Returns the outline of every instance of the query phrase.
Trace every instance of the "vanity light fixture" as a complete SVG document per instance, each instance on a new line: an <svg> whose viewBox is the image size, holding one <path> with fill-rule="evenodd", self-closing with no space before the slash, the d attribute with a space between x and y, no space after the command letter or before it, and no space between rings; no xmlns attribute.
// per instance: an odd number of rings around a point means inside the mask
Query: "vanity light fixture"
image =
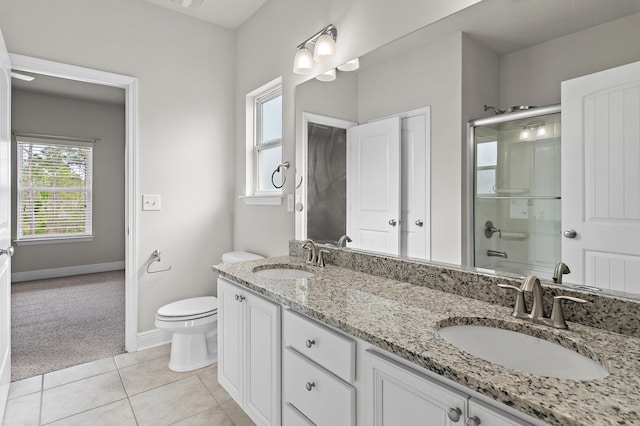
<svg viewBox="0 0 640 426"><path fill-rule="evenodd" d="M355 58L343 64L338 66L338 70L346 72L353 71L357 70L359 67L359 58Z"/></svg>
<svg viewBox="0 0 640 426"><path fill-rule="evenodd" d="M325 63L330 61L336 57L336 47L335 43L337 38L337 29L331 24L330 24L297 46L298 50L294 59L294 73L304 75L311 73L313 69L314 62L321 63ZM312 55L310 48L314 49Z"/></svg>
<svg viewBox="0 0 640 426"><path fill-rule="evenodd" d="M334 68L335 69L331 69L326 72L321 74L316 77L317 80L325 82L330 82L335 80L336 78L336 69Z"/></svg>

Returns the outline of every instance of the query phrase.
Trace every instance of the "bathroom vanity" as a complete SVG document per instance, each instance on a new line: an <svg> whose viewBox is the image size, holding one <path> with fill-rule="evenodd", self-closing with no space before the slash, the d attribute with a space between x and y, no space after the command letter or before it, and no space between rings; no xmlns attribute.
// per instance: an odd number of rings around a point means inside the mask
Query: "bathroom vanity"
<svg viewBox="0 0 640 426"><path fill-rule="evenodd" d="M257 424L311 425L394 425L404 424L455 425L577 425L638 424L640 420L639 405L634 396L640 386L640 339L571 322L569 331L524 322L511 316L512 308L433 289L426 285L418 285L328 264L325 268L309 267L296 255L214 267L219 273L219 381ZM445 341L437 333L444 327L464 324L481 325L516 331L561 345L598 362L608 370L608 377L587 381L550 378L503 367L468 354ZM312 277L279 279L258 274L254 271L279 268L313 273ZM239 392L229 385L227 376L235 374L244 389ZM251 305L262 304L253 318Z"/></svg>

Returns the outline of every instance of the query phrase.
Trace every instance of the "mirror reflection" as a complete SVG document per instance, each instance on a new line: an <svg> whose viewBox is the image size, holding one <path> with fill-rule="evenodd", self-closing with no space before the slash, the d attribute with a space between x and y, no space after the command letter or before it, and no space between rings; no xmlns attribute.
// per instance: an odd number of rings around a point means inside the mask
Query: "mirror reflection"
<svg viewBox="0 0 640 426"><path fill-rule="evenodd" d="M556 235L564 230L560 221L563 200L531 200L533 196L560 196L557 179L527 186L513 173L529 160L535 165L524 173L532 180L531 170L541 170L533 179L557 178L559 163L555 157L552 167L544 162L543 156L559 151L557 134L538 144L519 141L525 131L541 140L549 127L535 122L513 125L514 141L511 148L488 139L478 144L478 164L467 133L467 122L495 115L482 107L490 104L502 110L519 105L559 105L561 82L640 60L640 50L626 41L640 36L640 0L605 2L598 0L557 2L552 0L532 1L485 0L476 5L360 57L358 70L337 72L336 80L328 83L312 79L296 87L296 156L297 182L303 177L302 185L296 189L296 239L314 238L332 244L345 232L354 240L348 247L453 264L474 265L521 274L533 270L550 280L555 262L565 260ZM319 147L309 148L309 132L317 123L346 136L344 170L336 151L326 155L331 165L313 156ZM377 143L358 147L359 129L389 120L400 122L392 136L379 134L362 137ZM422 110L425 133L424 142L408 145L413 136L406 133L402 121ZM379 216L380 229L356 224L366 212ZM474 214L474 204L480 206L493 202L495 212L486 215ZM316 202L308 195L322 187L334 194ZM509 237L527 234L525 240L499 238L498 230ZM492 222L493 234L489 239L484 234L487 222ZM535 267L522 259L534 257L542 260ZM565 275L565 282L579 282L576 274ZM487 256L488 251L505 252L507 257ZM528 197L520 199L486 199L519 195ZM534 228L545 237L528 238ZM530 266L514 268L507 259ZM549 118L556 132L560 118ZM388 154L383 157L375 153L375 146ZM328 190L334 174L337 188ZM523 217L540 219L532 224ZM399 149L392 141L397 133ZM474 198L476 182L480 193ZM475 241L486 244L476 249ZM425 152L415 154L416 146ZM326 124L333 119L341 124Z"/></svg>

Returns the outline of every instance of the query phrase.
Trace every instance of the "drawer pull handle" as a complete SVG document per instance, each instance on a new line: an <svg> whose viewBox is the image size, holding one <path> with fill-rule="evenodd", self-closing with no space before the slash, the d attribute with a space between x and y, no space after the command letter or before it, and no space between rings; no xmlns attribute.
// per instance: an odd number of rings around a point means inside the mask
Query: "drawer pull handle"
<svg viewBox="0 0 640 426"><path fill-rule="evenodd" d="M306 342L306 346L307 348L311 348L316 343L314 339L313 340L311 339L307 339Z"/></svg>
<svg viewBox="0 0 640 426"><path fill-rule="evenodd" d="M307 391L311 391L311 390L316 387L315 382L308 382L307 381L306 386Z"/></svg>
<svg viewBox="0 0 640 426"><path fill-rule="evenodd" d="M240 295L236 294L235 296L235 300L241 302L245 300L245 296Z"/></svg>
<svg viewBox="0 0 640 426"><path fill-rule="evenodd" d="M449 408L447 412L448 418L453 422L458 422L461 418L462 412L460 408L456 407L457 408Z"/></svg>

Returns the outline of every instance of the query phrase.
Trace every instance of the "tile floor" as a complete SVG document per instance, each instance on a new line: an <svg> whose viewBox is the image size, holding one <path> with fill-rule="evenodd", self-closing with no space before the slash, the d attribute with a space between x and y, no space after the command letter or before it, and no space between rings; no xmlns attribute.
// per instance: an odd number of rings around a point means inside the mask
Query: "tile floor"
<svg viewBox="0 0 640 426"><path fill-rule="evenodd" d="M168 370L169 344L159 347L129 354L124 354L34 377L12 383L2 426L72 425L83 426L173 425L188 426L246 426L254 424L217 382L217 364L191 372L178 373Z"/></svg>

